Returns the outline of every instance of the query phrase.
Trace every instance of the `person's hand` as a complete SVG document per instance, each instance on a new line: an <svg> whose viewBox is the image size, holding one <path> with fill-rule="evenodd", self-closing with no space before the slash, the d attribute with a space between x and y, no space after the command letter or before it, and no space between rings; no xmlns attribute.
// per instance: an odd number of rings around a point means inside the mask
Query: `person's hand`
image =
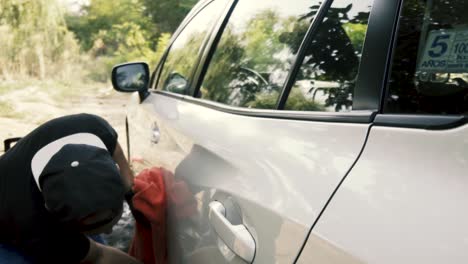
<svg viewBox="0 0 468 264"><path fill-rule="evenodd" d="M142 264L141 262L125 253L115 248L114 248L100 244L90 239L90 248L86 257L81 263L84 264Z"/></svg>
<svg viewBox="0 0 468 264"><path fill-rule="evenodd" d="M98 246L102 247L102 252L101 256L96 263L101 264L132 264L141 264L141 262L125 253L117 249L108 246L100 245Z"/></svg>

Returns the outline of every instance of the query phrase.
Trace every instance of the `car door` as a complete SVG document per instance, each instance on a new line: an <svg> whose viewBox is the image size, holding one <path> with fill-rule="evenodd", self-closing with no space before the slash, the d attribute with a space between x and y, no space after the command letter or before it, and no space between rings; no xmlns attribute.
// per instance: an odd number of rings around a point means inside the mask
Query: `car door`
<svg viewBox="0 0 468 264"><path fill-rule="evenodd" d="M356 160L364 144L378 98L374 98L367 87L375 84L374 76L358 75L359 68L372 62L362 58L369 16L373 1L351 0L321 1L297 0L293 1L275 0L251 2L214 0L202 2L177 32L164 60L156 70L152 88L145 98L134 95L128 111L129 140L133 165L137 170L153 166L162 166L174 175L165 184L172 187L169 193L177 202L168 204L168 234L169 258L171 263L291 263L296 259L315 220L340 182Z"/></svg>
<svg viewBox="0 0 468 264"><path fill-rule="evenodd" d="M362 154L323 214L317 222L297 263L467 263L468 229L466 225L468 216L464 210L468 202L466 187L468 183L467 175L468 169L467 156L468 152L466 115L468 111L468 71L464 56L468 21L464 11L467 7L467 1L388 1L381 19L401 16L390 25L398 22L397 33L381 112L376 117ZM396 8L401 3L401 10Z"/></svg>

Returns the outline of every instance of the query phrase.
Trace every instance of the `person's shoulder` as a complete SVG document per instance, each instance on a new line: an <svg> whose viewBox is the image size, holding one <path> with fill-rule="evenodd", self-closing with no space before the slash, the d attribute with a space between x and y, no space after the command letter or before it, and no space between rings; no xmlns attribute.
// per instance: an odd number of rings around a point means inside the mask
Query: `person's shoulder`
<svg viewBox="0 0 468 264"><path fill-rule="evenodd" d="M104 143L109 151L109 152L113 153L118 135L114 128L103 118L93 114L81 113L79 114L68 115L52 119L44 123L32 131L16 144L11 150L16 149L27 154L29 159L38 151L45 146L51 143L74 135L87 134L91 134L101 139Z"/></svg>
<svg viewBox="0 0 468 264"><path fill-rule="evenodd" d="M105 122L107 123L103 118L97 115L86 113L78 113L80 114L76 114L59 117L60 118L55 119L55 121L71 121L75 122L77 121L84 122L82 121L95 122Z"/></svg>
<svg viewBox="0 0 468 264"><path fill-rule="evenodd" d="M89 130L98 129L96 130L102 129L103 126L106 129L110 129L111 127L109 123L103 118L97 115L85 113L78 114L68 115L53 119L47 122L40 126L41 127L47 130L56 128L60 128L60 130L65 129L64 131L69 129L74 130L80 130L84 129Z"/></svg>
<svg viewBox="0 0 468 264"><path fill-rule="evenodd" d="M118 135L115 129L110 125L108 121L101 117L97 115L85 113L73 115L62 117L67 119L67 126L74 130L77 130L81 133L90 133L95 135L99 137L105 144L109 152L113 153L117 141Z"/></svg>

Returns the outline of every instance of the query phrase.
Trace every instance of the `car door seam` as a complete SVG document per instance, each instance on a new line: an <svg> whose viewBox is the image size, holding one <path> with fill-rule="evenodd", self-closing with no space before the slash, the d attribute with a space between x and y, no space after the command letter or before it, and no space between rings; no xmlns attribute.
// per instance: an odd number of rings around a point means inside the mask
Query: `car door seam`
<svg viewBox="0 0 468 264"><path fill-rule="evenodd" d="M369 128L368 128L364 142L359 153L353 163L340 181L330 196L318 215L310 228L302 245L293 263L297 263L300 257L315 226L318 222L330 203L341 186L360 158L365 148L368 141L371 130L373 124L370 124Z"/></svg>

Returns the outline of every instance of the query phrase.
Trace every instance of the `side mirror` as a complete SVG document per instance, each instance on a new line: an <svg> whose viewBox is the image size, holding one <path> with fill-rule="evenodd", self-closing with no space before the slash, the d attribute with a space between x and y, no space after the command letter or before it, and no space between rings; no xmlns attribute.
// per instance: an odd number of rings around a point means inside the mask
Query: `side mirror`
<svg viewBox="0 0 468 264"><path fill-rule="evenodd" d="M112 73L112 83L115 90L123 92L142 92L148 89L149 79L149 67L147 63L141 62L135 62L133 63L127 63L114 66Z"/></svg>
<svg viewBox="0 0 468 264"><path fill-rule="evenodd" d="M164 90L180 94L185 94L188 83L187 79L184 76L177 72L172 72L167 79L164 85Z"/></svg>

